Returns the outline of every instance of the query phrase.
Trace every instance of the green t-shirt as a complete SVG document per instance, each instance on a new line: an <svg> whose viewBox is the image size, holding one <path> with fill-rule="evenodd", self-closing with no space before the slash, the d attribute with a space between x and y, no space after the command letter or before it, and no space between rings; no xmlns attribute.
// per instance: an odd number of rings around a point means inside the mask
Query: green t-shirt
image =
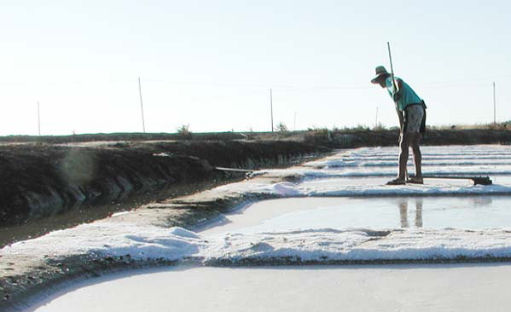
<svg viewBox="0 0 511 312"><path fill-rule="evenodd" d="M403 112L407 105L413 104L417 104L422 102L422 100L415 92L410 86L401 79L397 77L393 77L396 81L401 80L401 89L399 90L400 96L399 100L397 102L398 109ZM394 87L392 82L392 78L389 76L386 80L386 87L389 94L393 99Z"/></svg>

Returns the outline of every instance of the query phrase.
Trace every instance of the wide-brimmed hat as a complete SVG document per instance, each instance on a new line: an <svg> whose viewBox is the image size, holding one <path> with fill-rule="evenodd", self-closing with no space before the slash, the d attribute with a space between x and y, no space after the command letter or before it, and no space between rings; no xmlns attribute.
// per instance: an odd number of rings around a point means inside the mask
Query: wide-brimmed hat
<svg viewBox="0 0 511 312"><path fill-rule="evenodd" d="M385 76L385 77L389 75L389 74L385 68L384 66L377 66L375 69L376 77L371 80L371 83L376 84L378 80L380 77Z"/></svg>

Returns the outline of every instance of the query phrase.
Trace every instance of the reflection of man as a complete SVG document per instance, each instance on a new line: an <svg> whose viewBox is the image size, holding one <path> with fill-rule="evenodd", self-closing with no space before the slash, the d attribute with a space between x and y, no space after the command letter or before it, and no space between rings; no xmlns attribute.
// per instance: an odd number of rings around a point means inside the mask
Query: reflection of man
<svg viewBox="0 0 511 312"><path fill-rule="evenodd" d="M398 185L405 184L406 167L409 155L409 146L413 150L416 173L415 177L410 178L407 182L412 183L423 184L421 165L421 154L419 145L422 135L425 131L425 118L426 114L424 101L417 95L411 87L400 78L394 77L394 82L391 75L386 70L384 66L378 66L376 69L376 77L370 81L379 85L383 88L387 88L389 94L395 102L400 124L400 141L399 170L398 177L388 182L387 185Z"/></svg>
<svg viewBox="0 0 511 312"><path fill-rule="evenodd" d="M401 228L407 228L409 227L408 218L408 200L406 199L401 199L398 203L398 205L400 213L400 220ZM415 218L415 225L418 229L423 227L422 213L423 201L421 198L417 198L416 200L415 198L416 213Z"/></svg>
<svg viewBox="0 0 511 312"><path fill-rule="evenodd" d="M399 206L400 216L400 220L401 228L409 228L407 211L408 209L408 204L406 200L402 200L404 201L400 201Z"/></svg>
<svg viewBox="0 0 511 312"><path fill-rule="evenodd" d="M416 212L415 223L416 227L421 228L423 227L422 212L423 201L422 198L417 198L415 204L416 202Z"/></svg>

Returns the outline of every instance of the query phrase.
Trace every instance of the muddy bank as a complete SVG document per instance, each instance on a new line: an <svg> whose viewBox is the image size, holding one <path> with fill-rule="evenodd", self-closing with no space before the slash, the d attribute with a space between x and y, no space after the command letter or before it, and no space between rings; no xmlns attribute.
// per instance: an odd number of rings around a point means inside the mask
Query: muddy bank
<svg viewBox="0 0 511 312"><path fill-rule="evenodd" d="M271 167L288 165L300 157L326 151L324 148L301 142L287 141L266 141L260 142L238 141L157 141L155 142L118 142L98 144L13 144L0 146L0 171L3 177L0 183L0 227L3 229L57 216L70 211L77 211L86 216L85 212L95 207L111 207L109 213L115 211L118 205L130 202L136 205L145 200L156 200L186 194L244 176L223 172L213 169L217 166L239 168L250 168Z"/></svg>

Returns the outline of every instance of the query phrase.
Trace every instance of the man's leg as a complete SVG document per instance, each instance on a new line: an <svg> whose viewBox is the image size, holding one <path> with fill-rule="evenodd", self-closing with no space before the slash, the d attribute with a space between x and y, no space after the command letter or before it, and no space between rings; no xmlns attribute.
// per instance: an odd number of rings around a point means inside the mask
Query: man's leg
<svg viewBox="0 0 511 312"><path fill-rule="evenodd" d="M399 172L397 178L388 182L387 181L387 185L398 185L405 184L406 182L405 178L406 174L406 166L408 159L409 153L408 148L409 150L409 140L407 135L406 132L405 133L401 133L400 140L399 168Z"/></svg>
<svg viewBox="0 0 511 312"><path fill-rule="evenodd" d="M423 184L422 172L422 168L421 164L422 158L420 149L419 145L422 137L420 130L424 114L424 108L420 105L412 105L407 107L408 119L408 124L407 133L409 140L409 144L412 149L414 156L414 161L416 173L415 177L412 178L407 182Z"/></svg>
<svg viewBox="0 0 511 312"><path fill-rule="evenodd" d="M422 179L421 161L422 159L420 148L421 134L419 133L415 133L411 134L411 145L414 157L414 161L416 173L415 178L419 181L423 180Z"/></svg>
<svg viewBox="0 0 511 312"><path fill-rule="evenodd" d="M407 133L406 131L402 133L400 143L399 167L399 171L398 178L400 180L405 180L407 165L409 155L410 133Z"/></svg>

